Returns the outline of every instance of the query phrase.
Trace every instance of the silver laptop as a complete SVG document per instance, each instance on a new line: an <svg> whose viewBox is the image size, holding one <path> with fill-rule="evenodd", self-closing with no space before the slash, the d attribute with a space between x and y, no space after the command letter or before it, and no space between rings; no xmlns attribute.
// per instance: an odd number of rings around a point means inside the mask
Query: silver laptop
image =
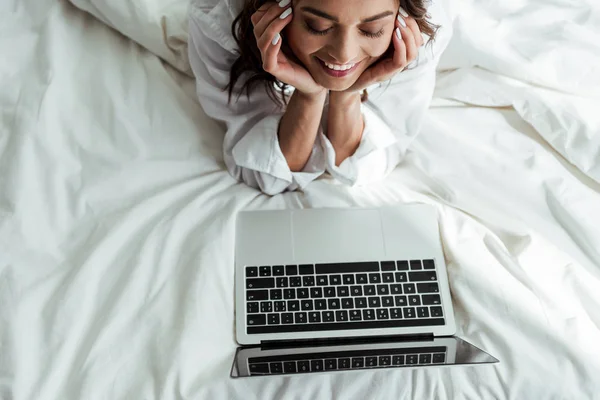
<svg viewBox="0 0 600 400"><path fill-rule="evenodd" d="M423 203L367 209L317 209L240 212L237 217L235 259L236 335L239 345L231 376L253 376L376 368L498 362L495 358L460 339L453 337L456 329L445 263L440 241L436 209Z"/></svg>

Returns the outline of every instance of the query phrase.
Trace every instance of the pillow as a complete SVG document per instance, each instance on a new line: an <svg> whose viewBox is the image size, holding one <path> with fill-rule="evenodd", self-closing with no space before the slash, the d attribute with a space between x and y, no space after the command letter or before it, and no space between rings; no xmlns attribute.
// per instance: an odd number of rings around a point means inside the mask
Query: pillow
<svg viewBox="0 0 600 400"><path fill-rule="evenodd" d="M187 53L187 15L189 0L69 0L77 7L88 12L105 23L136 42L161 58L177 69L191 76L192 74Z"/></svg>

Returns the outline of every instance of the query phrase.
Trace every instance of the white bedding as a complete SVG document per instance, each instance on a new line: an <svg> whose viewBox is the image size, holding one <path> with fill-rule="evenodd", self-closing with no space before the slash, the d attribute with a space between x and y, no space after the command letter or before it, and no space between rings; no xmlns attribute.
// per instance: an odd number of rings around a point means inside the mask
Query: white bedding
<svg viewBox="0 0 600 400"><path fill-rule="evenodd" d="M453 3L456 36L442 62L434 106L406 159L385 182L362 188L348 188L326 178L311 184L305 193L290 193L270 198L234 181L225 170L221 152L222 128L206 118L195 99L194 81L164 63L159 58L63 0L9 0L0 3L0 347L0 399L316 399L425 399L600 399L600 183L600 7L595 0L542 0ZM233 245L235 213L241 209L366 206L424 201L437 207L460 335L500 359L500 365L471 368L423 369L232 380L228 376L236 346L233 325Z"/></svg>

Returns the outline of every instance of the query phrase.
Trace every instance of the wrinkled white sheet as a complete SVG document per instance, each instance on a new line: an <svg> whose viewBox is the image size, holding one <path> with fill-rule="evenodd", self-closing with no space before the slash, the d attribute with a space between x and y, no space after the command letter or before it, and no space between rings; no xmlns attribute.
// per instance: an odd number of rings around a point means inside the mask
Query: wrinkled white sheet
<svg viewBox="0 0 600 400"><path fill-rule="evenodd" d="M598 7L590 0L497 2L462 2L455 7L457 36L442 65L433 108L407 158L385 182L353 190L327 179L316 181L303 193L291 193L270 198L234 181L225 170L221 153L222 128L206 119L194 98L194 82L165 66L159 59L64 1L11 0L0 3L0 356L0 399L261 399L370 398L503 399L600 399L600 198L598 94ZM235 348L233 324L233 245L235 212L242 209L367 206L421 201L437 206L460 335L502 360L499 365L473 368L405 370L234 380L228 377ZM549 26L535 22L544 17Z"/></svg>

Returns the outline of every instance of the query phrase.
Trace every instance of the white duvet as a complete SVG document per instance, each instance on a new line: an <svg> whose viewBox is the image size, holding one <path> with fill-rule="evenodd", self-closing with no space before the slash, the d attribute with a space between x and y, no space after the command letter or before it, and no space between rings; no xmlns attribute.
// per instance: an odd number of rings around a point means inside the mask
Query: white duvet
<svg viewBox="0 0 600 400"><path fill-rule="evenodd" d="M180 0L72 0L80 7L97 15L86 14L65 0L5 0L0 3L0 399L401 399L600 399L600 5L594 0L450 1L456 35L441 63L435 100L423 128L404 161L385 182L353 190L324 177L309 186L305 193L289 193L271 198L234 181L225 170L222 155L223 128L205 117L195 98L194 81L186 75L185 36ZM459 334L501 360L496 366L403 370L231 380L228 376L235 350L233 304L233 245L235 213L242 209L372 206L423 201L437 207Z"/></svg>

